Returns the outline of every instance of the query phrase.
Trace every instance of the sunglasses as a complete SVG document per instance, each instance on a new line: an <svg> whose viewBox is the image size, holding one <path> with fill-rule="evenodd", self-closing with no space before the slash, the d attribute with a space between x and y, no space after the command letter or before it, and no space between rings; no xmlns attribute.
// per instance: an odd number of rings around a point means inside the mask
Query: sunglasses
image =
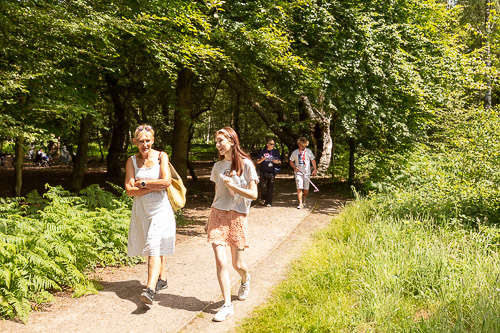
<svg viewBox="0 0 500 333"><path fill-rule="evenodd" d="M146 130L148 132L152 130L152 127L150 126L138 126L136 129L136 131L140 132L144 130Z"/></svg>

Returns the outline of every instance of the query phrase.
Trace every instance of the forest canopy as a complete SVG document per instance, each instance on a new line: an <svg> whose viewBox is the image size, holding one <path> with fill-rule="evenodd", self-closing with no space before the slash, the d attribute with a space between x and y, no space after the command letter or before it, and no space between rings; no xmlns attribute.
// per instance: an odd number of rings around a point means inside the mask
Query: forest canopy
<svg viewBox="0 0 500 333"><path fill-rule="evenodd" d="M14 195L19 195L22 184L22 159L32 144L52 149L55 156L66 145L76 157L73 190L80 190L90 144L99 146L109 176L119 176L130 147L130 134L137 124L149 123L156 129L158 146L171 152L171 161L185 179L190 168L190 153L195 145L211 143L215 129L228 125L235 127L247 149L252 151L262 146L264 137L275 137L285 155L293 149L298 136L309 137L318 160L319 173L352 183L380 177L397 155L410 153L416 145L436 140L447 114L469 114L470 110L495 107L498 60L497 2L417 0L379 1L98 1L9 1L0 3L0 28L4 35L0 42L0 148L15 156L16 176Z"/></svg>

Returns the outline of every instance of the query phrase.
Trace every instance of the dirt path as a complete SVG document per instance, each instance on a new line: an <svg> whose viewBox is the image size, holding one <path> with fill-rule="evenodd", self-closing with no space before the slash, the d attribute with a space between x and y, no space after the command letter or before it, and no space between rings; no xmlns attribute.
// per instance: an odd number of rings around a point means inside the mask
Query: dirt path
<svg viewBox="0 0 500 333"><path fill-rule="evenodd" d="M222 304L220 291L216 277L212 248L207 244L202 222L208 217L208 207L186 209L185 215L201 222L178 230L178 240L175 255L169 257L168 276L169 288L159 293L152 307L140 303L139 296L146 283L146 265L103 270L96 275L105 289L97 295L91 295L76 299L61 297L43 312L33 312L27 325L11 321L0 322L0 331L5 332L221 332L230 331L257 306L265 302L275 285L286 277L290 262L299 256L315 231L326 226L333 215L339 212L346 200L336 196L325 186L321 191L310 196L310 209L296 210L295 185L291 176L282 174L275 187L275 204L271 207L253 206L249 215L250 248L247 254L247 262L251 268L252 280L250 297L245 301L234 300L235 315L220 323L211 322L213 315ZM234 296L237 292L239 280L235 272L231 269L231 278Z"/></svg>

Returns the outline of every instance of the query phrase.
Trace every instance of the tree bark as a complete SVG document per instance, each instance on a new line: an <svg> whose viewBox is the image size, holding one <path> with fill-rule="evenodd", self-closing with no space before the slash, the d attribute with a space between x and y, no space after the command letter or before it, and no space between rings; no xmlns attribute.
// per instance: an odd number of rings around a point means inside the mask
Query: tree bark
<svg viewBox="0 0 500 333"><path fill-rule="evenodd" d="M111 120L111 125L112 131L109 149L108 148L107 165L107 176L112 177L121 177L121 172L122 162L125 139L127 134L128 126L128 120L126 116L126 109L124 104L121 99L118 83L118 80L106 74L106 81L108 86L108 90L112 99L114 110L114 116Z"/></svg>
<svg viewBox="0 0 500 333"><path fill-rule="evenodd" d="M241 137L240 118L241 101L241 97L240 93L236 92L235 100L235 104L233 110L233 128L237 134Z"/></svg>
<svg viewBox="0 0 500 333"><path fill-rule="evenodd" d="M176 87L177 107L174 116L174 123L171 162L182 179L186 181L187 175L189 130L191 121L192 107L192 88L195 75L189 68L183 68L178 75Z"/></svg>
<svg viewBox="0 0 500 333"><path fill-rule="evenodd" d="M20 197L21 195L22 182L23 160L23 152L24 154L23 143L24 139L21 135L15 138L15 153L14 160L15 180L15 184L13 193L14 197Z"/></svg>
<svg viewBox="0 0 500 333"><path fill-rule="evenodd" d="M490 72L491 70L491 47L490 43L491 27L490 13L491 7L491 0L486 0L485 23L485 27L486 33L484 38L486 47L486 59L487 75L486 79L487 87L485 95L485 109L490 110L492 102L492 81Z"/></svg>
<svg viewBox="0 0 500 333"><path fill-rule="evenodd" d="M307 96L300 96L300 102L307 114L307 117L311 119L311 123L314 131L317 127L319 129L320 133L321 140L317 140L313 134L315 141L319 148L319 142L322 141L321 153L316 152L316 155L320 155L319 160L317 167L318 175L324 175L327 173L331 158L332 148L332 140L330 130L330 125L332 117L326 114L326 112L322 109L313 108Z"/></svg>
<svg viewBox="0 0 500 333"><path fill-rule="evenodd" d="M337 115L336 112L333 116L331 130L332 136L331 134L332 140L332 144L331 163L331 173L332 179L335 178L335 155L336 145L337 125Z"/></svg>
<svg viewBox="0 0 500 333"><path fill-rule="evenodd" d="M79 192L82 187L88 150L89 138L90 127L91 127L93 117L90 115L86 115L81 120L79 136L78 141L78 146L72 176L71 192Z"/></svg>
<svg viewBox="0 0 500 333"><path fill-rule="evenodd" d="M354 167L355 159L355 152L356 142L355 138L350 137L352 138L349 138L349 167L348 184L350 185L354 184L355 170L355 165Z"/></svg>

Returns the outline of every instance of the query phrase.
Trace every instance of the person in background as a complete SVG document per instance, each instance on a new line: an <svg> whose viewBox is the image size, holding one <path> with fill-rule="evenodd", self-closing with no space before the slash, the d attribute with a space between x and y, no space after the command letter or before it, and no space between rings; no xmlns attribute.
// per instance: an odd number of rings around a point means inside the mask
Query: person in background
<svg viewBox="0 0 500 333"><path fill-rule="evenodd" d="M147 124L136 127L133 142L137 147L139 152L128 159L126 165L125 191L134 198L128 238L128 256L148 256L148 276L146 289L142 293L140 297L141 301L147 304L153 304L154 296L161 290L167 288L166 269L166 255L174 254L176 226L174 213L165 190L171 183L171 176L168 164L168 157L166 153L151 149L154 142L154 129Z"/></svg>
<svg viewBox="0 0 500 333"><path fill-rule="evenodd" d="M52 158L50 155L46 155L42 148L40 148L37 152L35 156L34 162L35 164L38 163L42 164L42 162L46 162L44 163L45 167L47 165L51 166L52 164Z"/></svg>
<svg viewBox="0 0 500 333"><path fill-rule="evenodd" d="M314 155L311 150L307 148L309 142L305 137L300 137L297 142L299 148L293 151L290 157L290 166L293 168L296 182L298 200L299 204L298 203L297 209L302 209L305 205L307 196L309 192L309 182L308 178L312 175L315 176L317 172L316 162ZM311 163L313 167L312 174L310 168Z"/></svg>
<svg viewBox="0 0 500 333"><path fill-rule="evenodd" d="M63 146L60 153L60 158L63 163L69 163L71 158L70 155L70 154L66 146Z"/></svg>
<svg viewBox="0 0 500 333"><path fill-rule="evenodd" d="M268 207L272 206L274 184L275 180L276 172L276 168L281 162L281 157L279 153L275 148L275 141L272 139L268 139L266 143L266 147L260 150L256 163L260 165L260 183L261 203Z"/></svg>
<svg viewBox="0 0 500 333"><path fill-rule="evenodd" d="M247 237L247 216L249 212L251 201L257 199L258 195L257 185L259 181L255 168L249 156L240 148L238 136L231 127L224 127L216 132L215 141L219 157L219 161L215 163L212 169L210 180L215 183L215 194L206 228L209 243L211 243L215 256L217 276L223 297L224 303L214 317L214 321L222 321L235 312L231 299L231 288L226 251L227 246L230 247L233 267L240 276L241 280L238 296L238 300L244 300L248 297L250 289L250 276L247 265L244 260L244 249L248 248Z"/></svg>

